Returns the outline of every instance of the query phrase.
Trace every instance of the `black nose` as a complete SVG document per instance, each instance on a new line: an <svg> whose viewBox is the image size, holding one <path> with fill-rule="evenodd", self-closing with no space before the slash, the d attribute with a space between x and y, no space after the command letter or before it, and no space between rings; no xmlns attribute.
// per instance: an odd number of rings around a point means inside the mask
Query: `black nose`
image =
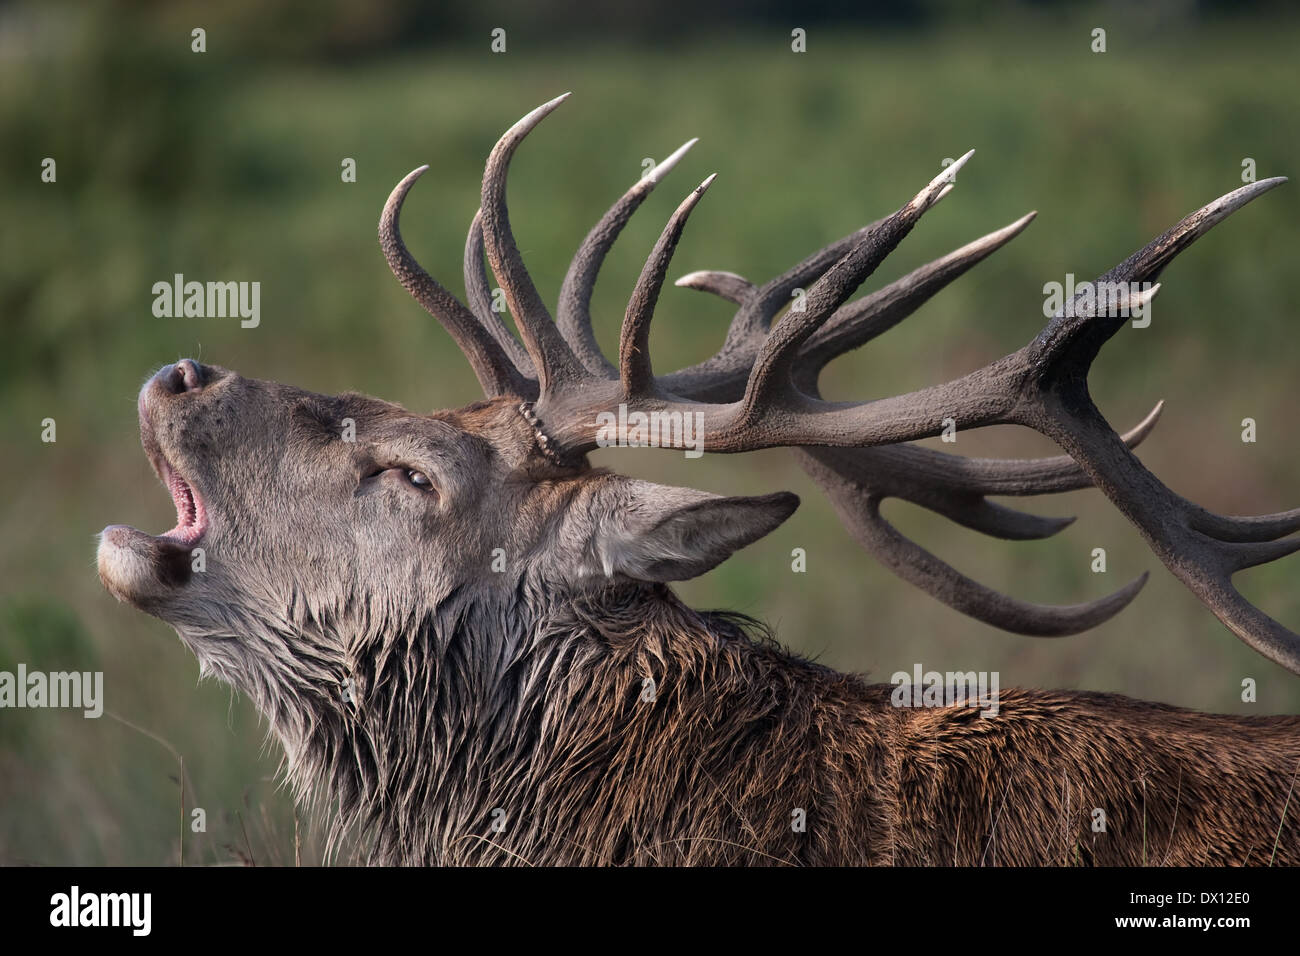
<svg viewBox="0 0 1300 956"><path fill-rule="evenodd" d="M191 391L198 391L203 387L204 381L203 367L193 360L183 359L172 365L165 366L156 374L155 379L162 389L172 394L179 394Z"/></svg>

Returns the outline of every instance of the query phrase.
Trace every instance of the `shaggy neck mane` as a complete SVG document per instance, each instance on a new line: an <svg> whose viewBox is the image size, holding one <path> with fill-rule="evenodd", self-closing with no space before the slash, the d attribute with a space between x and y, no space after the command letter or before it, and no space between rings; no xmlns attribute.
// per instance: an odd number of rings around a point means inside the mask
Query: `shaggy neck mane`
<svg viewBox="0 0 1300 956"><path fill-rule="evenodd" d="M804 670L837 680L841 677L779 650L760 623L736 614L697 612L683 605L667 587L627 584L578 598L550 599L521 583L520 592L487 599L481 589L456 591L417 619L383 621L355 640L349 681L340 701L305 722L312 728L288 770L298 792L328 791L332 843L347 833L363 838L369 862L451 864L544 860L546 855L582 863L689 861L691 846L654 847L656 833L690 777L709 772L697 755L681 750L701 740L719 754L753 745L756 726L777 728L783 715L802 700L789 684ZM793 672L769 666L775 657L797 665ZM770 694L753 694L755 676L772 688ZM701 735L699 721L718 725ZM611 830L608 820L627 821Z"/></svg>

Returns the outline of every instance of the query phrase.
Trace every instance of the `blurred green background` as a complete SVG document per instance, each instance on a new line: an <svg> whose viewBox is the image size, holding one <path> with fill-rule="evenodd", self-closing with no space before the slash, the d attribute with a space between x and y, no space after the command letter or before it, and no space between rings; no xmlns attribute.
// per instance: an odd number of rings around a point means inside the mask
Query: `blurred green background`
<svg viewBox="0 0 1300 956"><path fill-rule="evenodd" d="M448 337L394 282L376 246L375 221L390 188L416 164L433 166L408 200L403 233L422 263L458 292L463 234L477 205L481 163L498 135L525 111L566 89L576 94L520 150L511 173L510 204L518 241L542 294L552 303L576 243L643 167L694 135L702 141L640 211L614 249L595 295L600 337L608 350L643 259L677 201L710 171L720 177L690 222L671 275L711 267L765 281L818 247L900 206L950 158L977 147L955 193L923 221L866 290L1037 208L1040 216L1025 235L950 287L901 327L827 371L827 395L871 398L952 378L1026 343L1041 327L1044 282L1093 278L1196 207L1241 184L1243 159L1255 159L1260 177L1300 171L1296 20L1267 6L1157 5L1149 8L993 5L977 15L954 3L863 4L848 20L826 3L786 16L776 5L591 3L517 13L499 1L459 11L391 0L362 3L11 4L0 8L0 314L4 335L0 356L0 669L104 670L107 717L90 721L71 711L0 711L0 863L161 863L188 863L293 862L295 811L276 775L279 756L247 702L222 685L197 682L197 664L166 625L114 602L94 574L95 533L110 522L165 529L174 512L139 448L134 395L149 372L184 355L329 393L354 388L425 410L477 399L475 381ZM1098 596L1150 568L1153 580L1128 611L1092 633L1048 642L1001 633L956 614L891 576L854 545L788 452L686 460L676 453L608 450L598 460L641 477L736 494L795 489L805 502L789 523L681 592L695 606L735 608L772 623L783 643L830 665L887 680L896 669L995 670L1010 684L1109 690L1213 711L1274 714L1300 709L1300 681L1249 651L1167 573L1113 507L1095 491L1030 503L1030 510L1081 517L1057 539L1032 543L993 542L898 502L886 508L899 527L978 580L1026 599L1068 603ZM1141 457L1178 492L1228 514L1273 511L1298 504L1295 254L1300 190L1273 191L1203 239L1166 272L1150 329L1124 331L1103 353L1090 380L1104 412L1123 430L1164 397L1169 407ZM155 319L151 286L174 275L262 282L261 327L245 330L233 319ZM667 287L651 343L657 369L681 367L715 350L731 313L722 301ZM1243 591L1281 621L1300 625L1294 560L1243 574ZM1012 428L959 434L961 454L1050 455L1046 440ZM321 844L304 826L298 851L304 863L322 860ZM207 810L207 833L182 828L182 806ZM1108 573L1089 572L1092 548L1108 550ZM791 573L791 549L807 549L807 573ZM1245 416L1258 421L1258 443L1239 440ZM190 52L193 27L205 28L207 53ZM41 443L41 421L57 420L57 443ZM57 160L57 183L40 181L43 158ZM791 52L793 28L807 30L807 53ZM1258 681L1258 702L1240 700L1245 677ZM506 53L490 51L494 27L506 29ZM1106 53L1091 52L1093 28L1106 29ZM356 159L357 182L341 181L343 159Z"/></svg>

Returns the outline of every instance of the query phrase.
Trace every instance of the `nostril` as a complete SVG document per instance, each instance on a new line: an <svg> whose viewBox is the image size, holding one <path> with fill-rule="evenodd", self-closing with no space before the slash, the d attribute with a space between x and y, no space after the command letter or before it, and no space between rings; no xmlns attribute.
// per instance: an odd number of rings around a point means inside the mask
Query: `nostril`
<svg viewBox="0 0 1300 956"><path fill-rule="evenodd" d="M157 374L157 380L166 391L172 394L179 394L190 391L199 391L203 385L202 367L192 360L184 359L174 364L164 368Z"/></svg>
<svg viewBox="0 0 1300 956"><path fill-rule="evenodd" d="M194 391L201 389L203 385L202 367L192 360L184 359L176 364L177 368L182 370L182 378L185 390Z"/></svg>

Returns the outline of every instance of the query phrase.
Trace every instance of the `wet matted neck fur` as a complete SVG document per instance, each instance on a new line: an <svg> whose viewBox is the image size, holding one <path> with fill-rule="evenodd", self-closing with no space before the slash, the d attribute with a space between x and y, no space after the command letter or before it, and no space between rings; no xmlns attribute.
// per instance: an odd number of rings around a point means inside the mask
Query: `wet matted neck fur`
<svg viewBox="0 0 1300 956"><path fill-rule="evenodd" d="M397 227L401 207L422 166L397 185L380 218L380 244L397 278L446 328L474 367L486 400L425 416L362 394L327 396L185 360L160 370L139 393L144 450L177 503L178 525L161 536L112 525L100 537L99 574L113 595L172 624L208 673L248 694L282 744L297 793L328 798L336 830L360 833L374 862L581 864L1010 863L1300 863L1300 829L1283 815L1300 756L1300 717L1219 717L1103 693L1003 691L991 719L976 706L896 707L891 685L870 685L785 652L756 621L686 608L668 586L704 573L785 521L799 503L792 493L733 498L637 480L589 465L603 418L615 412L660 422L655 444L681 449L687 420L707 451L730 453L787 445L829 496L853 537L894 572L957 610L1009 631L1041 637L1077 633L1115 615L1137 595L1146 575L1107 598L1065 608L1030 604L984 588L901 535L879 515L882 498L903 497L993 537L1045 538L1069 522L1022 513L988 499L1098 486L1139 529L1157 556L1241 639L1268 658L1300 674L1300 639L1239 596L1231 575L1296 550L1300 511L1249 518L1220 517L1174 494L1132 455L1161 408L1123 437L1113 432L1088 395L1087 373L1101 346L1156 294L1152 282L1179 251L1281 178L1247 185L1198 210L1097 280L1115 295L1067 303L1030 344L958 380L879 400L833 404L819 398L818 374L829 361L897 324L944 286L1028 227L1032 213L852 303L848 298L954 184L969 152L892 214L847 236L760 287L733 273L695 272L677 281L738 304L722 348L706 362L661 376L651 368L648 328L680 233L713 177L687 195L652 250L627 306L616 364L596 346L589 305L599 266L629 217L693 144L689 142L625 192L579 246L552 318L521 262L505 204L506 173L517 146L565 97L531 111L491 151L465 253L466 305L427 274L406 249ZM1068 454L1039 460L966 459L907 443L940 433L945 423L1026 425L1054 439ZM520 333L517 339L493 309L485 253ZM780 313L794 288L807 288L803 309Z"/></svg>

